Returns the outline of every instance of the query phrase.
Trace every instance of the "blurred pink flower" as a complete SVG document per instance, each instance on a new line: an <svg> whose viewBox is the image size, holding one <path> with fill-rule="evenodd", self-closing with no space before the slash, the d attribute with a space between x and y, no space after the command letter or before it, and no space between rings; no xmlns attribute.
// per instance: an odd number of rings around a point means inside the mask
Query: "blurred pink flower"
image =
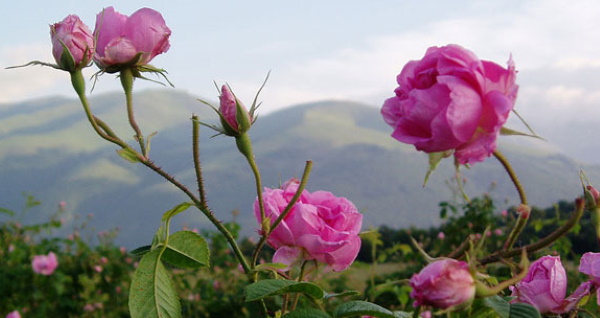
<svg viewBox="0 0 600 318"><path fill-rule="evenodd" d="M8 314L7 314L6 318L21 318L21 316L19 312L20 311L15 310L13 311Z"/></svg>
<svg viewBox="0 0 600 318"><path fill-rule="evenodd" d="M506 217L508 216L508 211L506 210L502 210L501 212L501 216Z"/></svg>
<svg viewBox="0 0 600 318"><path fill-rule="evenodd" d="M9 253L14 251L15 250L15 246L12 244L10 244L8 248L8 251Z"/></svg>
<svg viewBox="0 0 600 318"><path fill-rule="evenodd" d="M413 289L409 295L415 300L414 306L432 306L437 308L444 309L470 303L473 299L475 295L475 282L469 270L468 263L451 259L440 259L429 264L418 273L413 275L410 281L410 285Z"/></svg>
<svg viewBox="0 0 600 318"><path fill-rule="evenodd" d="M349 267L356 257L360 249L361 241L358 234L362 225L362 216L352 202L342 197L336 197L332 193L324 191L309 192L305 189L298 200L284 219L271 233L267 241L276 251L272 260L291 266L303 260L315 260L328 265L335 271L341 271ZM265 188L263 195L266 216L272 225L291 200L298 188L299 182L288 182L284 188L276 189ZM258 200L254 204L255 215L259 224L262 224Z"/></svg>
<svg viewBox="0 0 600 318"><path fill-rule="evenodd" d="M34 256L32 261L32 265L34 272L47 276L51 275L54 272L58 265L58 261L56 256L53 252L49 252L48 255L40 255Z"/></svg>
<svg viewBox="0 0 600 318"><path fill-rule="evenodd" d="M103 270L102 266L98 265L96 265L92 268L94 268L94 271L98 272L96 273L101 273Z"/></svg>
<svg viewBox="0 0 600 318"><path fill-rule="evenodd" d="M445 233L443 232L439 232L437 236L439 238L437 239L444 240L445 238Z"/></svg>
<svg viewBox="0 0 600 318"><path fill-rule="evenodd" d="M498 236L500 236L504 234L502 229L497 228L497 229L494 230L494 234Z"/></svg>
<svg viewBox="0 0 600 318"><path fill-rule="evenodd" d="M590 292L591 282L582 283L574 293L570 296L566 298L567 286L567 275L559 256L544 256L532 263L525 278L520 282L514 286L509 287L512 292L511 296L516 297L512 302L525 303L529 304L535 307L543 314L547 313L560 314L568 312L585 296Z"/></svg>
<svg viewBox="0 0 600 318"><path fill-rule="evenodd" d="M124 65L139 66L146 65L157 55L166 52L169 48L169 38L172 31L167 27L161 14L153 9L145 8L139 9L129 17L115 11L113 7L108 7L97 15L94 33L97 43L94 60L102 70L112 66Z"/></svg>
<svg viewBox="0 0 600 318"><path fill-rule="evenodd" d="M408 62L397 77L398 86L395 90L395 95L384 102L381 112L386 123L393 127L392 137L402 142L415 145L416 149L428 153L452 151L457 161L461 164L481 162L495 150L497 137L515 103L518 87L515 83L516 73L513 61L509 59L507 69L489 61L480 60L471 52L460 46L451 44L443 47L430 47L421 60Z"/></svg>
<svg viewBox="0 0 600 318"><path fill-rule="evenodd" d="M84 311L87 312L93 312L95 308L94 307L92 304L86 304L83 308Z"/></svg>
<svg viewBox="0 0 600 318"><path fill-rule="evenodd" d="M127 252L126 248L123 246L122 245L119 249L122 254L125 255Z"/></svg>
<svg viewBox="0 0 600 318"><path fill-rule="evenodd" d="M102 264L106 264L108 263L108 259L107 258L103 256L103 257L100 258L100 263Z"/></svg>
<svg viewBox="0 0 600 318"><path fill-rule="evenodd" d="M94 47L94 39L88 26L83 23L77 15L69 15L62 21L54 24L50 26L52 43L53 47L52 52L55 60L61 69L68 71L73 71L88 66L92 58ZM65 52L65 47L69 51Z"/></svg>

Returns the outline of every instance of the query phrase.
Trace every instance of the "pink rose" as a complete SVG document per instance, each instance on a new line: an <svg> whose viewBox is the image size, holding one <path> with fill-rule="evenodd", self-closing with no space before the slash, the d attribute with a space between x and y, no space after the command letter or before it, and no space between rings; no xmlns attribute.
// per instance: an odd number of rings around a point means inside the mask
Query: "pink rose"
<svg viewBox="0 0 600 318"><path fill-rule="evenodd" d="M392 137L402 142L415 145L418 150L430 153L452 151L460 164L481 162L496 149L496 139L502 126L513 108L519 87L515 84L516 72L511 58L508 63L508 70L494 63L478 59L473 53L457 45L448 45L443 47L430 47L422 60L408 62L397 77L399 87L395 89L395 96L386 100L381 111L385 122L394 128Z"/></svg>
<svg viewBox="0 0 600 318"><path fill-rule="evenodd" d="M58 266L58 261L56 256L52 251L46 255L40 255L34 256L32 261L32 265L34 272L47 276L51 275Z"/></svg>
<svg viewBox="0 0 600 318"><path fill-rule="evenodd" d="M589 252L584 254L581 258L580 262L579 271L589 276L595 285L600 286L600 253L595 253Z"/></svg>
<svg viewBox="0 0 600 318"><path fill-rule="evenodd" d="M222 85L221 93L219 97L220 101L219 112L224 120L221 121L226 133L235 135L247 131L250 127L252 120L251 116L241 101L238 100L227 85ZM244 116L242 122L238 122L238 108L239 106L240 116Z"/></svg>
<svg viewBox="0 0 600 318"><path fill-rule="evenodd" d="M21 318L21 316L19 312L20 311L14 310L16 311L13 311L8 314L7 314L6 318Z"/></svg>
<svg viewBox="0 0 600 318"><path fill-rule="evenodd" d="M101 69L105 69L111 66L127 64L131 64L139 66L148 64L156 55L166 52L169 48L169 38L171 31L166 25L162 15L157 11L147 8L140 9L128 17L115 11L113 7L108 7L97 15L94 35L97 39L94 60ZM140 53L139 60L134 60Z"/></svg>
<svg viewBox="0 0 600 318"><path fill-rule="evenodd" d="M562 264L559 256L544 256L532 263L525 278L515 286L511 286L512 296L517 297L511 302L527 303L537 308L542 314L547 313L561 314L570 311L579 301L583 297L590 293L591 282L582 283L572 295L566 298L567 284L567 279L566 272Z"/></svg>
<svg viewBox="0 0 600 318"><path fill-rule="evenodd" d="M341 271L349 267L356 257L360 249L361 241L358 234L362 225L362 216L352 202L342 197L336 197L332 193L324 191L309 192L304 190L299 199L279 225L272 232L267 240L268 244L276 250L272 261L286 264L290 266L305 260L315 260L328 265L335 271ZM272 225L291 200L298 188L298 181L288 181L282 189L273 189L265 188L263 195L266 216ZM262 225L258 201L254 202L254 211L259 223Z"/></svg>
<svg viewBox="0 0 600 318"><path fill-rule="evenodd" d="M410 284L413 289L410 295L415 301L413 306L425 305L443 309L458 306L469 303L475 297L475 282L469 270L469 265L465 262L459 261L452 259L442 259L429 264L418 273L413 275L410 280Z"/></svg>
<svg viewBox="0 0 600 318"><path fill-rule="evenodd" d="M88 26L83 23L77 15L69 15L62 21L54 24L50 26L52 43L53 47L52 52L55 60L60 68L69 71L73 71L87 66L91 60L94 49L94 39ZM65 47L69 52L63 51ZM70 58L66 54L70 53Z"/></svg>

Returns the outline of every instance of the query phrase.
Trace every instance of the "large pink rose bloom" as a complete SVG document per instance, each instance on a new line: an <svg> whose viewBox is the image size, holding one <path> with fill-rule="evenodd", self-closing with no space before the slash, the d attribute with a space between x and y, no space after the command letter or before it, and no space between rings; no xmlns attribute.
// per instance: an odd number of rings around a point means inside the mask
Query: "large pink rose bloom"
<svg viewBox="0 0 600 318"><path fill-rule="evenodd" d="M34 256L32 261L32 265L34 272L47 276L51 275L54 272L58 265L58 261L56 256L52 251L47 255L40 255Z"/></svg>
<svg viewBox="0 0 600 318"><path fill-rule="evenodd" d="M511 286L512 296L517 297L511 302L527 303L537 308L540 313L549 313L560 314L570 311L581 299L590 292L591 282L583 282L572 295L566 298L567 286L567 275L559 256L544 256L532 263L525 278L515 286Z"/></svg>
<svg viewBox="0 0 600 318"><path fill-rule="evenodd" d="M336 197L332 193L324 191L309 192L305 189L298 201L280 224L276 227L267 240L268 244L276 250L272 261L289 265L297 264L303 260L315 260L328 265L335 271L341 271L349 267L358 254L361 244L358 234L362 225L362 216L352 202L342 197ZM266 217L270 218L271 225L283 211L290 201L298 188L298 180L290 180L280 189L273 189L265 188L263 195ZM255 214L260 224L262 223L258 202L255 200L254 207Z"/></svg>
<svg viewBox="0 0 600 318"><path fill-rule="evenodd" d="M87 66L92 59L94 48L94 40L91 32L88 26L83 23L77 15L69 15L62 21L54 24L50 26L50 31L53 48L52 52L55 60L62 69L69 71ZM63 55L65 46L73 58L74 65L64 65Z"/></svg>
<svg viewBox="0 0 600 318"><path fill-rule="evenodd" d="M135 65L143 65L147 64L157 55L166 52L169 48L169 37L172 31L167 27L161 14L153 9L145 8L140 9L128 17L115 11L113 7L108 7L98 14L97 16L94 34L97 40L94 60L99 67L103 69L112 66L130 63L137 55L141 53L141 57Z"/></svg>
<svg viewBox="0 0 600 318"><path fill-rule="evenodd" d="M459 306L470 302L475 297L475 282L469 270L468 264L464 262L451 259L442 259L429 264L418 273L413 275L410 281L410 285L413 289L410 295L415 301L413 306L431 306L442 309Z"/></svg>
<svg viewBox="0 0 600 318"><path fill-rule="evenodd" d="M496 149L496 139L500 130L514 106L518 88L515 83L516 73L513 61L509 60L507 69L489 61L480 60L471 52L457 45L449 45L442 47L430 47L422 60L408 62L397 77L399 87L395 89L395 96L386 100L381 111L385 122L394 128L392 136L399 141L414 145L418 150L430 153L454 150L455 159L462 164L481 162Z"/></svg>

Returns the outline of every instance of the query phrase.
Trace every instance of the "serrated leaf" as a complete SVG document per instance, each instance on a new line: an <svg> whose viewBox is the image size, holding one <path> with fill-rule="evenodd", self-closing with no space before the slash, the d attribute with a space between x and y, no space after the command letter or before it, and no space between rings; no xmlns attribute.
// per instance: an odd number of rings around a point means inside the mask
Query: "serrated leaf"
<svg viewBox="0 0 600 318"><path fill-rule="evenodd" d="M117 154L121 157L132 163L136 163L140 162L139 157L138 159L137 153L133 150L129 148L123 148L119 150L117 150Z"/></svg>
<svg viewBox="0 0 600 318"><path fill-rule="evenodd" d="M171 235L169 238L167 247L161 256L161 260L168 262L168 263L181 268L197 268L205 266L209 266L209 250L208 245L204 238L196 233L189 231L180 231Z"/></svg>
<svg viewBox="0 0 600 318"><path fill-rule="evenodd" d="M179 300L171 279L160 259L160 250L156 250L148 253L143 256L134 274L131 285L128 305L130 312L132 318L177 318L181 317L181 308Z"/></svg>
<svg viewBox="0 0 600 318"><path fill-rule="evenodd" d="M320 310L313 308L301 308L296 310L295 310L284 315L282 318L330 318L332 317L328 314Z"/></svg>
<svg viewBox="0 0 600 318"><path fill-rule="evenodd" d="M363 315L375 317L386 318L393 318L402 317L400 312L397 312L398 316L389 310L382 307L376 304L364 301L351 301L342 304L335 308L333 315L335 317L346 317L363 316Z"/></svg>
<svg viewBox="0 0 600 318"><path fill-rule="evenodd" d="M190 202L184 202L179 204L173 208L165 212L162 217L161 222L165 222L170 219L172 218L176 215L188 209L189 207L194 206L194 203Z"/></svg>
<svg viewBox="0 0 600 318"><path fill-rule="evenodd" d="M483 298L483 302L484 306L493 310L499 317L504 318L509 318L511 305L505 300L499 296L495 296Z"/></svg>
<svg viewBox="0 0 600 318"><path fill-rule="evenodd" d="M325 292L320 287L312 283L306 282L299 282L288 280L266 279L268 280L262 280L246 286L245 291L246 301L248 302L262 299L266 297L290 293L301 293L313 298L320 299L324 298Z"/></svg>
<svg viewBox="0 0 600 318"><path fill-rule="evenodd" d="M151 251L151 245L145 245L147 246L142 246L135 249L129 252L129 254L131 254L135 256L141 256Z"/></svg>
<svg viewBox="0 0 600 318"><path fill-rule="evenodd" d="M522 303L513 303L515 304L510 304L510 312L509 317L512 318L541 318L541 315L538 310L534 307L528 304Z"/></svg>

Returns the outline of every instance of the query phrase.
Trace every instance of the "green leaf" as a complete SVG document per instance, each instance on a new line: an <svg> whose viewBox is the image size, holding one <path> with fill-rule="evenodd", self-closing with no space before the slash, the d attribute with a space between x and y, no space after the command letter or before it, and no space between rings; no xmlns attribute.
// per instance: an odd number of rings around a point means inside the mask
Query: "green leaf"
<svg viewBox="0 0 600 318"><path fill-rule="evenodd" d="M534 134L530 134L522 132L508 128L504 127L502 127L500 131L501 136L502 135L509 136L524 136L536 138L543 140L544 139L539 136Z"/></svg>
<svg viewBox="0 0 600 318"><path fill-rule="evenodd" d="M130 289L129 302L128 302L130 313L132 318L177 318L181 317L181 306L171 279L160 259L160 250L155 250L144 255L140 261L138 267L135 272Z"/></svg>
<svg viewBox="0 0 600 318"><path fill-rule="evenodd" d="M504 318L509 318L511 305L505 300L501 297L496 295L496 296L489 297L483 298L483 302L484 306L489 308L493 310L499 317Z"/></svg>
<svg viewBox="0 0 600 318"><path fill-rule="evenodd" d="M129 254L131 254L137 256L141 256L151 251L151 245L147 245L145 246L139 247L129 252Z"/></svg>
<svg viewBox="0 0 600 318"><path fill-rule="evenodd" d="M430 153L428 154L429 160L429 168L424 179L423 186L423 187L426 185L431 174L437 167L438 166L442 159L449 157L452 153L451 151L444 151L440 152Z"/></svg>
<svg viewBox="0 0 600 318"><path fill-rule="evenodd" d="M288 280L266 279L268 280L262 280L246 286L245 291L246 302L262 299L266 297L290 293L302 293L310 297L317 299L321 299L324 297L325 293L320 287L312 283L306 282L299 282Z"/></svg>
<svg viewBox="0 0 600 318"><path fill-rule="evenodd" d="M194 206L194 203L190 202L184 202L179 204L173 208L165 212L162 217L161 222L165 222L170 219L172 218L176 215L188 209L189 207Z"/></svg>
<svg viewBox="0 0 600 318"><path fill-rule="evenodd" d="M320 310L313 308L300 308L296 310L295 310L284 315L282 318L330 318L332 317L328 314Z"/></svg>
<svg viewBox="0 0 600 318"><path fill-rule="evenodd" d="M0 208L0 213L9 214L7 215L14 216L15 214L15 212L11 210L3 208Z"/></svg>
<svg viewBox="0 0 600 318"><path fill-rule="evenodd" d="M389 310L382 307L376 304L364 301L352 301L341 304L334 311L333 317L346 317L361 316L365 315L369 316L385 318L393 318L402 317L403 313L399 312L395 314Z"/></svg>
<svg viewBox="0 0 600 318"><path fill-rule="evenodd" d="M169 237L167 248L162 255L160 259L181 268L197 268L205 266L209 266L209 250L207 242L199 234L189 231L180 231L173 234Z"/></svg>
<svg viewBox="0 0 600 318"><path fill-rule="evenodd" d="M140 161L136 152L133 150L129 148L123 148L119 150L117 150L117 154L121 157L132 163L136 163L140 162Z"/></svg>
<svg viewBox="0 0 600 318"><path fill-rule="evenodd" d="M339 293L335 293L331 294L327 293L326 294L324 297L324 299L328 300L334 298L359 295L361 294L357 291L351 290L353 291L347 291Z"/></svg>
<svg viewBox="0 0 600 318"><path fill-rule="evenodd" d="M510 304L510 313L509 317L512 318L541 318L541 315L538 310L534 307L528 304L522 303L513 303L515 304Z"/></svg>
<svg viewBox="0 0 600 318"><path fill-rule="evenodd" d="M268 272L280 270L287 268L287 265L286 265L282 263L263 263L258 265L253 269L257 272Z"/></svg>

